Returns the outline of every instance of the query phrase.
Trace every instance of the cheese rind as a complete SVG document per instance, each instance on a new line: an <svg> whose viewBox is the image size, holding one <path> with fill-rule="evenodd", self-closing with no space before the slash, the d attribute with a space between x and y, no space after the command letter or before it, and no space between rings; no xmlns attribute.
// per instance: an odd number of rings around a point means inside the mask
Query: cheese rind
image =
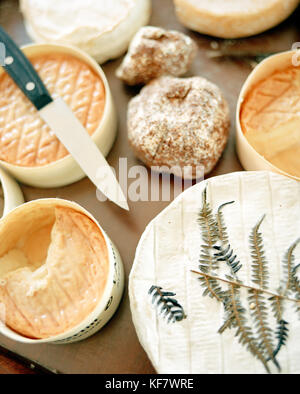
<svg viewBox="0 0 300 394"><path fill-rule="evenodd" d="M35 167L44 166L67 156L68 152L45 122L41 118L38 112L32 104L15 84L7 74L3 73L0 78L0 159L8 163L24 167ZM100 77L83 61L73 56L54 52L47 54L32 56L30 60L53 97L62 97L70 107L76 116L86 129L90 135L94 134L100 124L104 110L106 95L104 84Z"/></svg>
<svg viewBox="0 0 300 394"><path fill-rule="evenodd" d="M296 177L300 177L300 95L299 91L300 83L300 68L291 66L283 70L278 70L268 77L262 80L249 90L241 106L240 117L240 122L243 133L248 141L258 153L275 166L286 173Z"/></svg>
<svg viewBox="0 0 300 394"><path fill-rule="evenodd" d="M289 16L295 9L300 2L296 0L263 0L225 0L174 0L176 13L180 21L187 27L198 32L222 38L236 38L250 36L260 33L277 25Z"/></svg>
<svg viewBox="0 0 300 394"><path fill-rule="evenodd" d="M39 43L50 43L68 45L73 45L86 52L97 60L97 62L102 63L112 58L118 57L124 53L128 47L130 41L138 29L142 26L148 23L151 12L151 0L87 0L83 2L82 0L63 1L57 0L22 0L20 5L25 21L25 25L29 34L33 40Z"/></svg>
<svg viewBox="0 0 300 394"><path fill-rule="evenodd" d="M223 323L223 307L217 302L209 297L202 297L203 290L197 276L190 271L198 269L202 241L201 232L197 221L202 202L202 194L206 186L208 199L214 211L224 202L235 201L223 210L231 245L243 265L238 277L246 284L252 284L249 239L250 232L265 213L266 217L261 227L270 275L270 287L275 293L283 276L282 260L285 252L299 236L300 220L300 183L285 177L267 171L234 173L215 177L200 183L184 192L148 225L138 245L129 281L129 292L132 317L139 339L158 373L199 373L203 374L236 373L264 373L266 369L238 341L234 334L235 330L228 330L221 336L217 331ZM290 333L286 347L282 349L278 357L283 373L300 373L300 321L293 307L287 313ZM152 285L161 286L164 290L176 293L176 298L183 307L188 318L170 325L158 315L147 292ZM296 262L300 257L300 246L295 251Z"/></svg>

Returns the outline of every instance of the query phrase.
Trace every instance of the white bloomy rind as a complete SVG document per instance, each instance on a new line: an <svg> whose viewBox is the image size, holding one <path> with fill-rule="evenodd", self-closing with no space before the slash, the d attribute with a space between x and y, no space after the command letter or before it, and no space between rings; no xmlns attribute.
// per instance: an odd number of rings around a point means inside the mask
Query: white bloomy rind
<svg viewBox="0 0 300 394"><path fill-rule="evenodd" d="M73 45L88 53L91 56L100 64L110 59L121 56L127 49L132 38L139 28L147 24L150 18L151 10L151 0L73 0L71 2L58 0L44 0L43 2L36 0L21 0L21 10L25 19L25 23L28 33L33 40L38 43L49 43L69 45Z"/></svg>
<svg viewBox="0 0 300 394"><path fill-rule="evenodd" d="M260 228L263 236L270 277L270 287L275 293L283 276L282 260L285 252L300 235L300 183L287 177L270 172L260 171L256 172L241 172L215 177L198 184L184 192L148 225L138 245L129 283L129 294L133 321L140 341L158 373L208 373L212 374L227 373L266 373L263 365L242 346L234 335L235 329L225 331L222 335L217 332L223 321L223 307L216 300L202 296L203 290L196 274L190 270L199 270L200 247L202 243L200 227L197 222L199 211L202 205L202 193L207 186L207 198L214 211L224 202L236 201L224 208L223 212L229 235L231 245L243 265L238 273L241 280L246 284L252 284L249 239L250 232L265 213L266 216ZM300 320L293 306L285 312L289 323L289 336L286 346L281 349L278 358L283 373L300 373ZM188 318L170 325L159 315L153 306L148 291L152 285L161 286L164 290L176 293L175 297L183 307ZM295 250L295 262L300 260L300 244ZM278 371L270 365L273 373Z"/></svg>

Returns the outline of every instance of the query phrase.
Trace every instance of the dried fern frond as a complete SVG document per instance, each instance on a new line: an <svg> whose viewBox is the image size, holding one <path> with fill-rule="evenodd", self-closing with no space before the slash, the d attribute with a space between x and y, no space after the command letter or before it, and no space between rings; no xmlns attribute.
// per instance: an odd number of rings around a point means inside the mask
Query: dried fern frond
<svg viewBox="0 0 300 394"><path fill-rule="evenodd" d="M236 317L235 313L233 313L230 302L230 298L229 293L227 290L224 295L223 301L224 311L225 311L224 318L224 322L220 328L218 329L218 333L222 334L226 329L229 329L236 326ZM237 299L237 306L239 314L243 315L246 311L239 302Z"/></svg>
<svg viewBox="0 0 300 394"><path fill-rule="evenodd" d="M295 248L296 248L300 241L300 239L297 239L287 250L283 259L283 266L284 270L285 280L283 287L283 294L286 294L291 291L295 290L295 279L297 279L295 275L294 264L295 259L294 252Z"/></svg>
<svg viewBox="0 0 300 394"><path fill-rule="evenodd" d="M204 273L199 271L191 270L192 273L202 276L206 276L210 279L214 279L219 282L225 284L229 285L233 285L238 288L243 288L247 290L256 290L260 291L264 294L269 296L271 300L271 298L276 297L282 301L286 301L291 302L295 304L299 304L300 300L296 298L291 298L281 294L277 294L266 289L261 289L248 285L247 285L242 282L237 282L231 279L226 279L210 274ZM225 297L227 293L226 291L225 295Z"/></svg>
<svg viewBox="0 0 300 394"><path fill-rule="evenodd" d="M231 271L232 275L236 277L237 272L239 271L242 266L242 265L238 259L237 261L237 255L234 255L234 254L233 250L229 244L228 244L226 248L225 248L221 246L214 246L214 248L217 252L214 253L214 256L218 262L225 262L229 267Z"/></svg>
<svg viewBox="0 0 300 394"><path fill-rule="evenodd" d="M296 307L296 311L299 315L300 317L300 282L297 276L297 271L300 267L300 264L298 264L298 265L294 267L292 271L293 283L293 292L295 296L299 301L299 302Z"/></svg>
<svg viewBox="0 0 300 394"><path fill-rule="evenodd" d="M252 278L253 282L257 284L260 288L264 288L264 289L268 287L268 273L267 262L263 245L263 240L261 232L259 230L262 223L265 217L265 214L254 227L251 232L249 239L251 252L252 262Z"/></svg>
<svg viewBox="0 0 300 394"><path fill-rule="evenodd" d="M210 205L207 200L207 191L205 187L202 196L202 207L199 213L198 218L198 222L201 229L201 233L204 244L201 245L201 253L199 263L200 270L204 272L210 272L218 268L217 263L211 253L213 246L217 241L218 238L217 233L217 225Z"/></svg>
<svg viewBox="0 0 300 394"><path fill-rule="evenodd" d="M244 312L244 308L241 306L241 302L239 298L238 287L232 284L231 284L229 289L229 293L228 310L230 310L231 314L234 318L236 330L236 335L239 339L239 343L246 347L252 354L255 357L262 362L267 372L270 373L270 370L267 364L267 360L261 347L258 343L253 333L251 328L247 324L247 319Z"/></svg>
<svg viewBox="0 0 300 394"><path fill-rule="evenodd" d="M205 289L202 295L205 296L210 296L211 298L215 298L217 301L222 302L225 295L224 292L216 279L212 278L208 278L207 276L203 276L199 278L200 283L201 281L201 286Z"/></svg>
<svg viewBox="0 0 300 394"><path fill-rule="evenodd" d="M248 300L250 307L251 314L255 322L255 326L257 334L256 336L258 341L260 342L260 346L264 351L265 356L268 360L272 360L275 365L280 372L280 368L281 369L276 357L274 350L273 337L272 338L273 332L269 325L268 320L268 308L266 304L261 290L248 290Z"/></svg>
<svg viewBox="0 0 300 394"><path fill-rule="evenodd" d="M274 350L273 357L277 357L276 356L284 345L285 345L288 337L288 322L287 322L283 319L278 322L277 332L276 330L276 336L278 340L278 343L276 349Z"/></svg>
<svg viewBox="0 0 300 394"><path fill-rule="evenodd" d="M271 301L272 312L277 322L276 337L278 341L277 345L273 353L273 358L275 358L281 349L285 344L288 338L288 330L287 326L288 324L283 318L283 303L284 299L280 297L276 296L274 296L268 299ZM271 359L270 357L269 360Z"/></svg>
<svg viewBox="0 0 300 394"><path fill-rule="evenodd" d="M229 239L225 222L223 212L223 208L228 205L230 205L234 203L234 201L229 201L231 202L227 202L219 206L218 211L217 209L216 219L218 235L218 237L222 244L227 244Z"/></svg>
<svg viewBox="0 0 300 394"><path fill-rule="evenodd" d="M300 267L300 264L297 265L292 268L292 279L293 283L292 286L293 292L295 292L299 297L300 299L300 281L297 276L297 272ZM291 246L292 250L292 254L298 245L300 243L300 239L299 239ZM294 262L294 258L293 256L293 260Z"/></svg>
<svg viewBox="0 0 300 394"><path fill-rule="evenodd" d="M271 309L274 316L277 321L279 321L282 319L283 311L283 299L281 296L277 296L275 295L269 298L269 299L271 302Z"/></svg>
<svg viewBox="0 0 300 394"><path fill-rule="evenodd" d="M168 323L173 322L180 321L186 318L183 308L174 297L176 294L172 292L162 291L161 287L153 285L149 290L149 295L152 295L152 304L155 305L158 310L159 314L160 314L166 319Z"/></svg>
<svg viewBox="0 0 300 394"><path fill-rule="evenodd" d="M261 289L242 283L218 277L205 273L192 270L193 273L206 278L206 280L213 280L216 286L222 289L227 285L228 290L223 290L218 301L223 303L225 314L225 319L223 324L217 332L222 333L228 328L236 328L236 335L239 336L239 341L253 354L262 362L268 372L270 372L267 362L272 360L278 369L281 367L275 358L287 339L288 333L287 329L283 330L283 321L286 321L282 318L283 310L283 302L291 302L300 307L300 301L296 298L290 298L279 293L277 294L265 289ZM248 299L253 309L253 315L255 322L254 328L256 327L258 335L255 335L252 328L247 325L246 311L241 302L239 292L240 289L245 289L249 295ZM274 334L268 325L267 316L267 311L269 307L278 323L277 331ZM263 295L268 296L268 300L271 304L267 306L265 302L262 298ZM273 344L274 340L271 338L278 338L278 343L274 350Z"/></svg>

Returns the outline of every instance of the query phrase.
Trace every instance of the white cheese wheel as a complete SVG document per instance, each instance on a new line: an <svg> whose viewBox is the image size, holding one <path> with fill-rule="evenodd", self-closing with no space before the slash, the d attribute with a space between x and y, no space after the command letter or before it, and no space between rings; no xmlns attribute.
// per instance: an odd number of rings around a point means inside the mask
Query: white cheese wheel
<svg viewBox="0 0 300 394"><path fill-rule="evenodd" d="M285 20L295 9L299 3L299 0L239 0L174 0L177 15L180 21L187 27L198 32L222 38L235 38L251 36L260 33L273 27Z"/></svg>
<svg viewBox="0 0 300 394"><path fill-rule="evenodd" d="M100 63L122 55L127 49L130 41L139 28L148 23L151 11L151 4L150 0L74 0L70 1L52 0L21 0L20 3L21 10L25 19L25 23L28 33L35 42L42 43L49 43L69 45L73 45L85 51L96 59Z"/></svg>
<svg viewBox="0 0 300 394"><path fill-rule="evenodd" d="M130 275L129 286L130 303L133 321L140 341L158 373L192 373L201 374L262 373L266 372L263 364L250 353L235 337L235 328L228 329L221 335L218 330L224 321L223 305L214 299L204 295L198 275L190 271L199 271L199 259L203 240L197 219L202 205L203 190L207 188L207 199L215 213L222 203L235 201L223 208L224 219L227 225L230 244L242 264L237 274L244 284L255 287L252 276L251 253L249 245L249 236L255 224L265 215L259 231L262 233L269 274L269 291L275 294L284 276L283 259L286 252L300 235L300 183L296 181L274 173L261 171L259 172L239 172L215 177L197 184L180 195L148 225L138 245L134 262ZM300 316L295 311L295 305L291 302L285 306L284 313L288 322L289 334L286 344L279 352L277 357L282 373L300 373ZM183 320L169 323L159 314L148 293L152 285L159 286L165 291L176 293L176 299L184 309L186 316ZM295 264L300 263L300 243L294 250ZM241 290L241 298L243 305L251 309L246 296ZM277 368L269 361L270 372L278 373ZM251 321L246 324L253 328Z"/></svg>

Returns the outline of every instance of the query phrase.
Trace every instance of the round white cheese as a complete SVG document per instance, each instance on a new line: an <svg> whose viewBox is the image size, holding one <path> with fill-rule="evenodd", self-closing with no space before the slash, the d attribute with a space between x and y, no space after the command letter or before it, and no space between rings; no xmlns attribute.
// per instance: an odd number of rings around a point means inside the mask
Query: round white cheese
<svg viewBox="0 0 300 394"><path fill-rule="evenodd" d="M224 309L222 304L215 299L203 295L204 289L199 281L200 275L193 273L192 269L200 272L199 265L201 250L204 240L198 220L205 188L208 202L214 213L222 203L235 201L222 209L230 244L242 266L237 273L239 279L247 286L259 288L253 281L253 266L249 238L251 232L262 217L264 217L259 230L262 235L269 277L268 292L264 297L267 305L272 294L277 294L279 286L284 282L285 270L283 262L287 251L300 235L300 183L287 177L269 172L258 172L239 172L215 177L202 182L188 189L176 199L148 225L138 245L129 281L129 294L133 321L140 341L158 373L194 373L198 374L265 373L266 369L261 362L251 354L235 335L236 327L228 328L221 334L217 332L224 322ZM283 316L288 322L288 339L276 357L283 373L300 373L300 314L296 312L295 303L289 300L285 305ZM159 312L148 292L152 285L161 287L163 291L176 293L175 298L183 308L186 318L182 320L168 323ZM245 324L257 335L255 325L251 318L251 311L254 307L253 301L248 300L246 292L242 287L240 291L240 300L249 313L249 319ZM277 347L276 322L270 319L269 324L273 334L273 349ZM300 264L300 244L293 250L294 264ZM268 364L271 372L277 374L278 370L270 360ZM218 271L214 274L221 278L226 278L224 273ZM295 299L295 295L289 294L290 298Z"/></svg>
<svg viewBox="0 0 300 394"><path fill-rule="evenodd" d="M176 8L176 13L180 21L187 27L198 32L218 37L227 38L236 38L250 36L260 33L277 25L289 16L295 9L299 3L299 0L239 0L173 0Z"/></svg>
<svg viewBox="0 0 300 394"><path fill-rule="evenodd" d="M20 4L22 13L23 13L27 30L32 39L39 43L51 43L77 46L92 56L100 63L123 54L127 49L130 41L139 28L148 23L151 11L151 4L150 0L74 0L70 1L52 0L21 0Z"/></svg>

